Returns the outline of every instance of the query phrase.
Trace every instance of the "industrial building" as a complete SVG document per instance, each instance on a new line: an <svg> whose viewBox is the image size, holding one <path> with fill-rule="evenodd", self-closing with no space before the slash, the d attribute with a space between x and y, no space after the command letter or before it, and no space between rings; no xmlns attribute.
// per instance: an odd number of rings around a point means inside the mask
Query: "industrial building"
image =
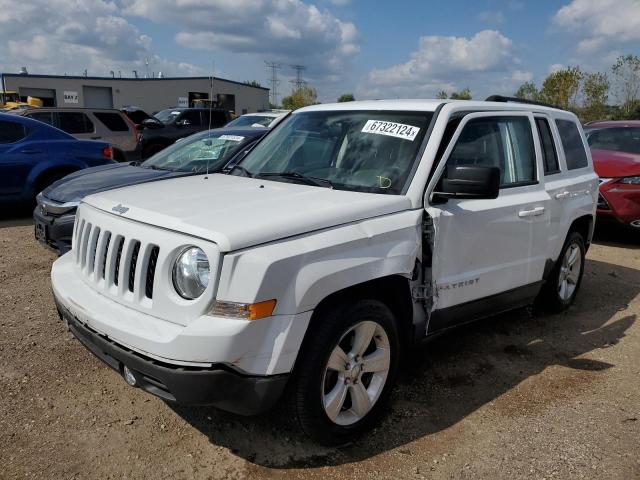
<svg viewBox="0 0 640 480"><path fill-rule="evenodd" d="M238 114L250 113L269 109L269 89L215 77L187 77L131 78L105 77L12 74L2 73L0 77L0 89L7 91L18 91L24 102L28 96L40 98L46 106L69 107L116 108L127 106L137 106L150 113L167 108L192 106L195 99L214 99L214 105L233 111Z"/></svg>

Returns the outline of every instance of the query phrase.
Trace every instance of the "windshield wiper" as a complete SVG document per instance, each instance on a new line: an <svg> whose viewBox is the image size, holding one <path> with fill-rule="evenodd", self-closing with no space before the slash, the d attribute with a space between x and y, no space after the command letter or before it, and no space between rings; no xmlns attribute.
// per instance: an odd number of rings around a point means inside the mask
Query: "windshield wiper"
<svg viewBox="0 0 640 480"><path fill-rule="evenodd" d="M327 179L309 176L304 175L298 172L292 171L287 171L283 172L267 172L254 174L256 178L269 177L280 177L284 178L289 179L299 180L306 183L310 185L318 186L328 188L333 188L333 183Z"/></svg>
<svg viewBox="0 0 640 480"><path fill-rule="evenodd" d="M165 168L159 167L155 165L149 165L144 167L145 168L149 168L153 170L166 171L174 171L174 170L169 168Z"/></svg>
<svg viewBox="0 0 640 480"><path fill-rule="evenodd" d="M252 173L245 168L239 164L237 164L233 166L232 167L228 169L227 168L225 173L230 174L235 170L238 170L242 172L245 176L253 178L254 176Z"/></svg>

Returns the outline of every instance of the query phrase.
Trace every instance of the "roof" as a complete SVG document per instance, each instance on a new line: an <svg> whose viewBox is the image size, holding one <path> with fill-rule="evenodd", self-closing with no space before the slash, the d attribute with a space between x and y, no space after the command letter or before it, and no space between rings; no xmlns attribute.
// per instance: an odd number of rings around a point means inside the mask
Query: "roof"
<svg viewBox="0 0 640 480"><path fill-rule="evenodd" d="M235 135L248 137L261 136L265 134L269 129L248 128L244 127L220 127L220 128L209 130L211 132L219 133L224 135L225 134Z"/></svg>
<svg viewBox="0 0 640 480"><path fill-rule="evenodd" d="M601 121L594 121L584 125L584 128L588 129L589 128L640 128L640 120L621 120L617 121L607 120Z"/></svg>
<svg viewBox="0 0 640 480"><path fill-rule="evenodd" d="M249 113L241 115L241 117L254 116L277 118L285 115L290 112L288 111L284 111L280 112L261 112Z"/></svg>
<svg viewBox="0 0 640 480"><path fill-rule="evenodd" d="M312 111L357 110L378 110L423 111L433 112L440 106L444 104L463 103L471 109L486 109L489 107L494 107L498 110L550 111L555 112L564 112L555 108L533 104L509 102L493 102L466 100L414 99L390 99L388 100L381 100L359 101L314 105L300 109L296 112Z"/></svg>
<svg viewBox="0 0 640 480"><path fill-rule="evenodd" d="M36 78L90 80L113 81L125 81L144 82L186 80L210 80L211 76L187 77L138 78L126 77L108 77L86 76L58 75L25 74L7 73L0 73L0 77L13 78ZM259 87L242 82L235 81L217 77L213 77L214 81L221 81L244 86L248 88L254 88L268 91L269 89L265 87Z"/></svg>

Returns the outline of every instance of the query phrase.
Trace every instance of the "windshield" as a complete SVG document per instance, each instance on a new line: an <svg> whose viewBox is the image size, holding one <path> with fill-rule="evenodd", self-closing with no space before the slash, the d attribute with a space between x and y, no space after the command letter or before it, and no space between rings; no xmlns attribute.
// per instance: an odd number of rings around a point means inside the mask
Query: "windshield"
<svg viewBox="0 0 640 480"><path fill-rule="evenodd" d="M265 127L267 127L274 121L275 117L259 115L243 115L233 120L226 125L232 127L244 127L251 126L255 124Z"/></svg>
<svg viewBox="0 0 640 480"><path fill-rule="evenodd" d="M401 194L410 177L421 144L432 116L433 112L347 111L319 111L293 114L273 131L244 158L234 174L268 178L275 181L299 182L312 179L320 180L336 189L351 190L388 194Z"/></svg>
<svg viewBox="0 0 640 480"><path fill-rule="evenodd" d="M220 171L226 165L230 159L252 140L252 138L239 135L222 134L218 132L211 132L207 131L190 136L157 153L141 164L143 167L174 171L199 173Z"/></svg>
<svg viewBox="0 0 640 480"><path fill-rule="evenodd" d="M171 123L181 114L181 111L174 109L167 109L161 111L154 115L157 119L166 124Z"/></svg>
<svg viewBox="0 0 640 480"><path fill-rule="evenodd" d="M588 143L591 149L597 149L631 153L637 154L640 153L640 128L624 127L618 128L593 128L585 129L585 134L587 137Z"/></svg>

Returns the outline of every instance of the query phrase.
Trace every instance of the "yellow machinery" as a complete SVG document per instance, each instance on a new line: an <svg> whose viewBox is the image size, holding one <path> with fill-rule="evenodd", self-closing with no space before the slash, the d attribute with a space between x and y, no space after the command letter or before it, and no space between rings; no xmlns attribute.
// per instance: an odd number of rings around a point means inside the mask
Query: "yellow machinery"
<svg viewBox="0 0 640 480"><path fill-rule="evenodd" d="M21 101L20 97L18 92L14 91L4 91L0 90L0 109L9 110L24 107L42 107L43 105L42 100L34 97L28 97L26 102Z"/></svg>

